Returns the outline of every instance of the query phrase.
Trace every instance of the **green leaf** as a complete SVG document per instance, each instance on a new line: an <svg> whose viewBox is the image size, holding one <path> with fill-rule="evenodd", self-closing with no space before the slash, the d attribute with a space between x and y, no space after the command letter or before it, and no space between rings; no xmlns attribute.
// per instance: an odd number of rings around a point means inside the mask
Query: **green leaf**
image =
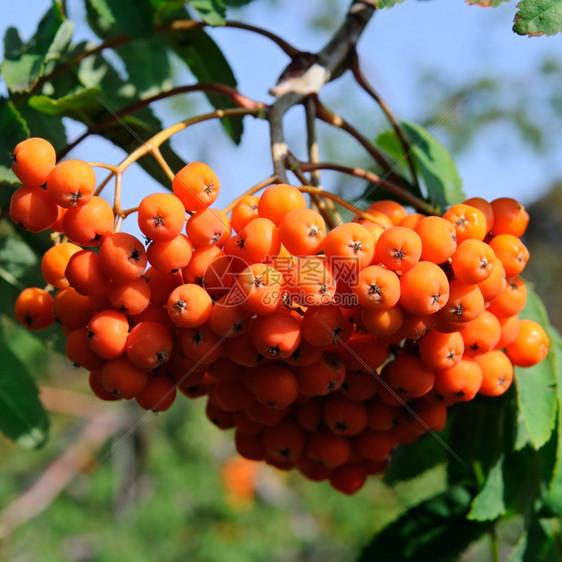
<svg viewBox="0 0 562 562"><path fill-rule="evenodd" d="M507 558L507 562L523 562L526 549L527 549L528 539L528 534L525 530L515 545L509 553Z"/></svg>
<svg viewBox="0 0 562 562"><path fill-rule="evenodd" d="M208 34L201 30L197 29L186 32L168 34L168 39L176 52L189 68L199 82L215 82L225 84L234 88L237 84L231 67L218 46ZM243 130L242 118L228 118L221 120L222 125L235 143L239 144ZM216 108L223 108L235 107L234 103L220 95L214 94L207 94L208 101Z"/></svg>
<svg viewBox="0 0 562 562"><path fill-rule="evenodd" d="M399 447L394 451L391 457L391 461L385 472L384 481L391 485L404 480L408 480L437 465L445 462L448 458L448 452L443 442L448 440L448 436L441 432L439 432L439 440L436 436L429 434L424 436L419 440L413 444L407 446Z"/></svg>
<svg viewBox="0 0 562 562"><path fill-rule="evenodd" d="M240 7L248 4L252 2L254 0L224 0L225 5L232 7Z"/></svg>
<svg viewBox="0 0 562 562"><path fill-rule="evenodd" d="M43 73L47 63L58 59L67 46L71 38L73 30L72 22L64 20L59 8L54 2L53 7L46 14L40 22L37 32L27 44L23 44L17 30L13 28L9 28L6 33L4 39L5 58L1 67L2 75L9 90L16 93L31 91Z"/></svg>
<svg viewBox="0 0 562 562"><path fill-rule="evenodd" d="M469 520L482 521L490 521L496 519L505 513L503 470L503 463L504 457L501 455L491 469L481 490L472 502L470 511L467 516Z"/></svg>
<svg viewBox="0 0 562 562"><path fill-rule="evenodd" d="M26 122L30 132L30 136L48 138L57 152L67 144L66 130L61 117L57 116L52 116L39 112L35 110L26 103L18 107L20 113Z"/></svg>
<svg viewBox="0 0 562 562"><path fill-rule="evenodd" d="M187 0L188 4L196 11L204 22L212 26L217 26L224 25L226 14L226 6L222 0Z"/></svg>
<svg viewBox="0 0 562 562"><path fill-rule="evenodd" d="M543 503L546 509L558 516L562 516L562 418L560 405L562 404L562 338L558 332L553 329L550 331L552 351L554 355L554 366L557 383L556 389L559 407L558 416L557 448L556 459L551 481L549 482L548 489L543 499Z"/></svg>
<svg viewBox="0 0 562 562"><path fill-rule="evenodd" d="M29 373L26 365L17 358L5 343L6 337L2 326L0 323L0 355L2 359L2 369L0 369L0 431L22 447L30 449L39 447L45 443L48 433L49 422L45 411L38 397L38 388Z"/></svg>
<svg viewBox="0 0 562 562"><path fill-rule="evenodd" d="M15 185L20 183L11 170L12 160L11 154L17 144L30 136L30 132L25 121L11 101L3 97L0 97L0 130L2 133L0 136L0 181Z"/></svg>
<svg viewBox="0 0 562 562"><path fill-rule="evenodd" d="M531 367L525 368L515 367L515 376L519 412L529 436L531 444L537 450L549 440L555 425L557 410L556 382L555 373L556 358L553 345L547 358L540 363ZM547 313L540 299L531 287L527 285L527 301L525 307L520 315L521 318L532 319L548 329L549 323Z"/></svg>
<svg viewBox="0 0 562 562"><path fill-rule="evenodd" d="M173 78L168 53L167 45L161 36L156 36L148 39L132 41L116 48L116 52L125 64L130 83L135 87L137 96L142 99L155 95L173 86Z"/></svg>
<svg viewBox="0 0 562 562"><path fill-rule="evenodd" d="M405 0L377 0L376 2L376 6L378 9L389 8L393 7L394 6L403 2Z"/></svg>
<svg viewBox="0 0 562 562"><path fill-rule="evenodd" d="M454 486L442 494L409 510L405 514L379 534L374 539L363 551L359 558L359 562L370 562L374 560L393 560L408 561L431 560L435 562L456 561L458 556L472 542L490 528L488 523L466 520L466 514L470 506L471 495L464 487Z"/></svg>
<svg viewBox="0 0 562 562"><path fill-rule="evenodd" d="M562 0L521 0L518 5L518 11L515 17L513 29L517 33L521 35L539 36L542 35L552 35L562 31Z"/></svg>
<svg viewBox="0 0 562 562"><path fill-rule="evenodd" d="M153 12L150 0L85 0L88 21L96 34L104 40L124 34L134 38L149 37L153 31Z"/></svg>
<svg viewBox="0 0 562 562"><path fill-rule="evenodd" d="M417 172L420 176L427 190L427 198L433 204L441 208L464 200L465 196L463 192L461 179L453 159L449 153L429 131L423 127L414 123L404 122L401 125L410 144L412 159ZM404 165L406 160L402 146L394 131L386 131L379 136L374 143Z"/></svg>
<svg viewBox="0 0 562 562"><path fill-rule="evenodd" d="M66 116L81 121L90 126L96 122L95 116L102 108L100 101L102 93L99 88L81 88L71 93L56 100L45 95L39 95L33 96L29 99L28 103L30 107L40 112L53 116Z"/></svg>
<svg viewBox="0 0 562 562"><path fill-rule="evenodd" d="M26 243L21 240L14 237L0 237L0 268L12 275L14 278L19 279L30 269L38 265L38 257L29 247Z"/></svg>

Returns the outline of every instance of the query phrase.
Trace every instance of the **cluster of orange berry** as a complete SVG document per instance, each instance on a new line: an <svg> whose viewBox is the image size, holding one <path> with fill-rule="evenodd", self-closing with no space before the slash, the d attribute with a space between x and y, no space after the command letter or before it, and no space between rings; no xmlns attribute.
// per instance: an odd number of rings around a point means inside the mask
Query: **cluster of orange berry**
<svg viewBox="0 0 562 562"><path fill-rule="evenodd" d="M13 196L9 215L22 227L35 232L48 228L63 235L42 257L41 270L48 287L24 289L14 306L17 319L29 329L42 329L57 320L65 334L69 360L89 371L92 392L104 400L134 399L145 409L162 412L172 404L178 390L189 397L207 396L206 416L221 429L235 428L235 444L240 455L285 469L295 468L313 481L328 480L336 490L354 494L371 474L382 474L394 448L444 427L449 405L481 395L498 396L513 383L513 365L531 366L548 354L549 340L540 324L517 317L526 301L526 286L519 277L530 256L521 239L529 219L524 207L509 197L488 202L477 197L452 206L441 217L411 213L391 200L376 202L352 221L327 229L323 214L308 207L301 189L285 184L269 185L261 195L240 196L229 215L211 206L219 193L219 180L205 163L189 163L172 179L173 192L144 196L137 209L138 224L148 245L129 233L115 232L113 207L95 193L95 176L89 164L74 159L57 163L51 145L43 139L30 139L16 146L13 169L24 185Z"/></svg>

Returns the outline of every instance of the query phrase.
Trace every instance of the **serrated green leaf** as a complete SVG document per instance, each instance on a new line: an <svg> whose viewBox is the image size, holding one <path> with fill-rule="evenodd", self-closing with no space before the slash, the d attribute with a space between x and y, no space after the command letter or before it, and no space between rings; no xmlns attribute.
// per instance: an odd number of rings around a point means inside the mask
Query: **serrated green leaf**
<svg viewBox="0 0 562 562"><path fill-rule="evenodd" d="M64 19L57 5L53 3L53 7L46 13L40 23L37 32L27 44L23 44L16 29L9 28L4 37L5 57L1 67L2 74L9 91L17 93L30 91L42 75L48 62L58 59L70 41L73 29L73 23Z"/></svg>
<svg viewBox="0 0 562 562"><path fill-rule="evenodd" d="M489 471L485 482L482 488L474 499L471 504L471 508L467 516L469 520L482 521L491 521L496 519L505 513L504 493L503 464L504 457L502 454Z"/></svg>
<svg viewBox="0 0 562 562"><path fill-rule="evenodd" d="M429 131L423 127L414 123L404 122L401 125L411 146L411 156L415 167L427 190L427 198L433 204L441 208L460 202L466 198L462 189L462 182L454 161L449 153ZM375 144L399 162L405 165L406 159L402 146L394 131L388 131L383 133L376 139Z"/></svg>
<svg viewBox="0 0 562 562"><path fill-rule="evenodd" d="M435 562L441 562L457 560L457 556L472 542L489 529L489 524L465 519L470 505L471 496L465 488L454 486L442 494L411 509L375 537L371 543L365 548L359 558L359 562L370 562L374 560L393 560L408 561L431 560Z"/></svg>
<svg viewBox="0 0 562 562"><path fill-rule="evenodd" d="M514 24L513 28L515 32L521 35L539 36L540 35L552 35L562 31L562 0L521 0L517 6L518 10L514 20Z"/></svg>
<svg viewBox="0 0 562 562"><path fill-rule="evenodd" d="M222 0L187 0L187 2L198 14L204 22L212 26L217 26L224 25L226 16L226 6Z"/></svg>
<svg viewBox="0 0 562 562"><path fill-rule="evenodd" d="M142 99L152 96L172 87L173 81L167 46L161 36L156 36L148 39L132 41L116 48L116 52L125 64L130 83L135 87L137 96Z"/></svg>
<svg viewBox="0 0 562 562"><path fill-rule="evenodd" d="M551 345L553 349L555 374L557 382L557 394L559 410L558 413L558 426L557 441L558 439L556 458L553 474L543 499L543 503L547 509L555 515L562 516L562 417L561 413L562 397L562 338L558 332L553 329L551 329L549 334L551 338Z"/></svg>
<svg viewBox="0 0 562 562"><path fill-rule="evenodd" d="M227 60L218 46L209 35L202 30L197 29L180 33L168 34L168 38L174 50L186 64L199 82L215 82L225 84L234 88L237 84L232 70ZM235 143L239 144L243 130L242 118L228 118L221 120L222 125ZM223 108L235 107L234 103L222 96L215 94L206 94L209 101L215 108Z"/></svg>
<svg viewBox="0 0 562 562"><path fill-rule="evenodd" d="M153 31L153 10L150 0L85 0L88 20L95 33L103 39L107 39L124 34L134 38L140 38L149 37Z"/></svg>
<svg viewBox="0 0 562 562"><path fill-rule="evenodd" d="M40 112L53 116L66 116L81 121L90 126L96 122L95 117L102 107L100 100L102 93L99 88L81 88L71 93L56 100L45 95L39 95L33 96L29 99L28 103L30 107Z"/></svg>
<svg viewBox="0 0 562 562"><path fill-rule="evenodd" d="M17 144L30 136L30 132L25 121L11 101L3 97L0 97L0 130L2 133L0 136L0 181L16 185L20 183L11 170L12 160L11 154Z"/></svg>
<svg viewBox="0 0 562 562"><path fill-rule="evenodd" d="M2 359L2 369L0 369L0 429L2 433L22 447L30 449L39 447L45 443L48 433L49 422L45 411L38 397L38 388L29 373L26 365L17 358L5 343L4 329L0 323L0 355Z"/></svg>
<svg viewBox="0 0 562 562"><path fill-rule="evenodd" d="M515 545L509 553L507 558L507 562L523 562L526 549L527 549L528 534L525 530Z"/></svg>
<svg viewBox="0 0 562 562"><path fill-rule="evenodd" d="M543 446L549 439L554 428L557 414L557 405L555 369L556 357L552 346L550 352L545 360L538 364L527 368L515 367L515 378L519 411L526 429L532 446L537 449ZM549 324L548 316L541 300L532 288L527 286L527 302L519 317L531 319L548 328Z"/></svg>

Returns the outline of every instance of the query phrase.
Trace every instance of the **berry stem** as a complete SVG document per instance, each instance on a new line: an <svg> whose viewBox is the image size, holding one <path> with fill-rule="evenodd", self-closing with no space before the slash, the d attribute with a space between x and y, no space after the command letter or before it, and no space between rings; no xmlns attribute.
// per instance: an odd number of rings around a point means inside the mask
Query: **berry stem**
<svg viewBox="0 0 562 562"><path fill-rule="evenodd" d="M278 178L273 175L265 178L247 190L236 198L225 207L224 206L223 212L226 213L230 212L238 202L248 195L252 195L255 193L264 189L270 185L278 182Z"/></svg>
<svg viewBox="0 0 562 562"><path fill-rule="evenodd" d="M351 70L355 79L361 88L378 104L390 123L402 147L417 193L421 194L420 185L412 156L413 150L397 120L386 103L366 79L359 65L359 59L356 51L354 50Z"/></svg>
<svg viewBox="0 0 562 562"><path fill-rule="evenodd" d="M346 174L365 179L375 185L375 187L381 187L393 195L397 197L420 212L429 215L433 215L440 214L431 205L400 186L386 180L374 173L361 168L353 167L354 168L327 162L316 163L300 162L299 167L304 171L309 171L316 168L337 171Z"/></svg>

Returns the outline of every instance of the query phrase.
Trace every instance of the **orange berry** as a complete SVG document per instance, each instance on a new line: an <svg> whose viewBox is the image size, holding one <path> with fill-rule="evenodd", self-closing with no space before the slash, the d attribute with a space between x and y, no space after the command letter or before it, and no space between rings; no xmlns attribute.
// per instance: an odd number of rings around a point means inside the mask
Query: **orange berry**
<svg viewBox="0 0 562 562"><path fill-rule="evenodd" d="M422 240L422 246L421 259L438 264L443 263L449 259L454 253L457 247L457 235L454 225L449 221L441 217L433 216L429 216L420 220L416 225L415 230Z"/></svg>
<svg viewBox="0 0 562 562"><path fill-rule="evenodd" d="M529 251L520 239L511 234L500 234L493 237L489 243L495 254L501 261L504 267L507 278L520 274L525 267L529 259Z"/></svg>
<svg viewBox="0 0 562 562"><path fill-rule="evenodd" d="M461 333L465 346L465 354L469 356L474 356L492 350L498 344L501 333L501 327L498 318L488 310L484 310L478 317L466 324Z"/></svg>
<svg viewBox="0 0 562 562"><path fill-rule="evenodd" d="M220 187L220 183L217 177L211 168L207 165L201 162L191 162L182 168L175 176L172 182L172 186L173 194L181 200L186 210L190 212L195 212L200 211L213 204L219 193Z"/></svg>
<svg viewBox="0 0 562 562"><path fill-rule="evenodd" d="M251 389L258 401L267 406L273 408L282 409L286 408L296 400L299 392L299 383L296 375L289 369L280 365L272 364L265 364L257 369L251 380Z"/></svg>
<svg viewBox="0 0 562 562"><path fill-rule="evenodd" d="M69 282L66 278L65 273L66 268L71 257L83 249L79 246L68 242L63 242L48 249L42 257L41 262L41 273L45 281L56 288L63 289L69 286Z"/></svg>
<svg viewBox="0 0 562 562"><path fill-rule="evenodd" d="M545 359L548 354L550 341L543 327L536 322L528 319L524 319L519 321L519 331L515 340L506 346L506 351L507 355L513 364L522 367L527 367L535 365Z"/></svg>
<svg viewBox="0 0 562 562"><path fill-rule="evenodd" d="M412 229L401 226L393 226L383 231L380 236L376 244L375 253L375 261L394 271L399 271L404 272L408 270L420 260L422 249L422 242L420 236Z"/></svg>
<svg viewBox="0 0 562 562"><path fill-rule="evenodd" d="M511 385L514 374L513 364L505 353L499 350L494 350L477 355L474 359L480 365L483 375L482 384L478 393L488 396L498 396L506 392Z"/></svg>
<svg viewBox="0 0 562 562"><path fill-rule="evenodd" d="M12 171L25 186L32 187L39 187L45 183L49 174L55 165L56 161L56 153L54 148L50 142L42 138L36 137L31 137L17 144L12 154Z"/></svg>
<svg viewBox="0 0 562 562"><path fill-rule="evenodd" d="M54 317L66 330L73 330L85 326L95 313L90 305L89 298L79 294L72 286L59 291L53 298L52 311Z"/></svg>
<svg viewBox="0 0 562 562"><path fill-rule="evenodd" d="M147 256L143 245L141 241L133 235L121 232L116 232L105 237L102 242L99 251L100 268L106 277L117 283L125 283L133 281L140 278L144 271L147 263Z"/></svg>
<svg viewBox="0 0 562 562"><path fill-rule="evenodd" d="M145 321L135 325L130 332L127 338L125 353L132 364L139 368L143 369L152 370L167 362L171 357L173 345L171 333L165 326L157 322Z"/></svg>
<svg viewBox="0 0 562 562"><path fill-rule="evenodd" d="M389 217L394 225L399 225L402 220L407 216L407 212L402 205L395 201L391 200L382 200L374 202L370 205L366 212L368 213L375 211L383 214Z"/></svg>
<svg viewBox="0 0 562 562"><path fill-rule="evenodd" d="M168 410L175 400L177 393L176 385L172 379L162 373L157 375L148 377L146 384L142 390L135 395L135 399L141 408L155 412L159 412Z"/></svg>
<svg viewBox="0 0 562 562"><path fill-rule="evenodd" d="M449 296L449 283L446 275L440 267L434 263L429 261L420 261L401 276L400 280L401 290L399 302L404 309L416 315L426 315L435 313L442 309L447 303Z"/></svg>
<svg viewBox="0 0 562 562"><path fill-rule="evenodd" d="M175 273L188 265L191 259L193 251L191 242L185 235L181 234L170 240L162 241L154 241L148 247L146 254L148 260L153 267L164 274Z"/></svg>
<svg viewBox="0 0 562 562"><path fill-rule="evenodd" d="M371 265L361 270L353 284L352 291L357 297L359 306L371 310L386 310L392 308L397 304L400 297L400 281L395 272L378 265Z"/></svg>
<svg viewBox="0 0 562 562"><path fill-rule="evenodd" d="M281 290L282 276L276 269L266 264L257 263L247 267L238 275L235 288L239 290L241 294L240 300L237 299L237 293L232 293L230 302L234 304L240 304L245 311L250 314L256 314L261 316L274 313L278 310L281 304Z"/></svg>
<svg viewBox="0 0 562 562"><path fill-rule="evenodd" d="M486 226L488 234L493 230L494 222L494 211L491 204L486 200L482 198L478 197L473 197L468 199L463 202L464 204L469 205L478 209L484 214L486 221Z"/></svg>
<svg viewBox="0 0 562 562"><path fill-rule="evenodd" d="M46 187L47 191L53 200L60 206L68 209L84 205L90 201L93 197L96 185L96 177L93 169L88 163L81 160L67 160L57 163L48 175Z"/></svg>
<svg viewBox="0 0 562 562"><path fill-rule="evenodd" d="M186 233L194 247L203 246L216 245L222 248L231 235L231 229L230 222L226 214L222 210L213 208L207 208L190 217L186 225Z"/></svg>
<svg viewBox="0 0 562 562"><path fill-rule="evenodd" d="M15 302L14 309L15 316L18 322L28 330L41 330L47 328L55 321L52 312L53 299L51 295L43 289L35 287L23 289L18 296Z"/></svg>
<svg viewBox="0 0 562 562"><path fill-rule="evenodd" d="M324 239L326 235L326 228L324 220L320 214L311 209L303 209L299 208L291 211L284 215L279 224L279 232L280 240L284 247L292 254L296 256L311 255L318 253L322 249Z"/></svg>
<svg viewBox="0 0 562 562"><path fill-rule="evenodd" d="M442 396L455 402L472 400L481 387L483 376L481 367L475 360L467 358L463 358L457 365L443 370L436 371L435 386L436 391Z"/></svg>
<svg viewBox="0 0 562 562"><path fill-rule="evenodd" d="M324 241L324 252L327 258L328 266L338 280L343 271L347 269L349 264L354 268L356 273L370 264L374 256L375 244L372 236L365 227L357 223L345 223L337 226L328 233Z"/></svg>
<svg viewBox="0 0 562 562"><path fill-rule="evenodd" d="M485 215L478 208L465 204L459 204L453 205L443 214L443 218L451 222L455 228L457 243L461 243L464 239L473 238L479 240L483 240L488 232L487 227L487 223Z"/></svg>
<svg viewBox="0 0 562 562"><path fill-rule="evenodd" d="M335 468L345 464L351 455L351 445L349 440L343 435L337 435L326 429L321 430L311 434L308 439L306 450L306 455L320 465L329 468Z"/></svg>
<svg viewBox="0 0 562 562"><path fill-rule="evenodd" d="M469 322L479 316L484 309L484 300L478 285L464 283L458 280L454 280L449 283L449 297L447 302L439 313L440 320L445 320L446 322L461 323Z"/></svg>
<svg viewBox="0 0 562 562"><path fill-rule="evenodd" d="M278 225L286 214L296 209L306 209L306 200L304 196L296 187L286 184L276 184L266 188L259 199L258 206L258 213L260 217L266 218Z"/></svg>
<svg viewBox="0 0 562 562"><path fill-rule="evenodd" d="M79 293L86 296L102 296L106 295L109 288L110 281L104 275L101 269L99 257L96 253L90 250L82 250L73 254L69 260L65 272L65 276L71 286Z"/></svg>
<svg viewBox="0 0 562 562"><path fill-rule="evenodd" d="M106 362L103 367L101 377L103 386L108 392L125 399L131 399L138 395L145 387L148 381L148 375L147 371L134 366L124 354Z"/></svg>
<svg viewBox="0 0 562 562"><path fill-rule="evenodd" d="M465 348L462 333L457 332L443 333L432 330L419 339L419 353L422 363L430 369L438 370L452 367L460 361L463 355Z"/></svg>
<svg viewBox="0 0 562 562"><path fill-rule="evenodd" d="M529 215L523 205L513 198L505 197L501 197L494 200L490 203L494 213L494 220L493 231L494 235L505 234L511 234L519 238L524 235L529 222Z"/></svg>
<svg viewBox="0 0 562 562"><path fill-rule="evenodd" d="M165 241L173 239L181 233L185 220L185 209L181 200L173 194L167 193L154 193L144 197L141 201L138 208L138 224L141 231L149 240L160 241Z"/></svg>
<svg viewBox="0 0 562 562"><path fill-rule="evenodd" d="M184 328L191 328L200 326L206 322L210 314L212 306L212 300L206 291L198 285L188 283L179 286L173 290L168 299L167 304L168 313L171 319L177 327Z"/></svg>
<svg viewBox="0 0 562 562"><path fill-rule="evenodd" d="M255 346L258 352L262 354L266 359L283 359L289 356L297 349L301 339L301 335L300 322L286 310L282 309L269 315L256 318L252 324L250 331L250 335Z"/></svg>
<svg viewBox="0 0 562 562"><path fill-rule="evenodd" d="M104 359L115 359L125 352L129 328L129 323L127 317L120 312L109 309L96 314L90 320L87 327L90 346L94 352Z"/></svg>
<svg viewBox="0 0 562 562"><path fill-rule="evenodd" d="M324 401L323 410L323 415L324 421L330 430L336 435L353 436L358 434L366 428L367 424L367 411L363 402L354 401L336 392Z"/></svg>
<svg viewBox="0 0 562 562"><path fill-rule="evenodd" d="M467 239L460 243L452 257L451 264L455 277L459 280L465 283L479 283L484 281L490 277L493 271L496 259L493 249L487 244L481 241L473 239Z"/></svg>
<svg viewBox="0 0 562 562"><path fill-rule="evenodd" d="M87 204L69 209L63 219L63 231L70 241L85 247L100 245L104 237L108 235L113 231L114 221L114 216L113 211L109 203L100 197L94 196Z"/></svg>
<svg viewBox="0 0 562 562"><path fill-rule="evenodd" d="M259 216L258 211L258 207L259 197L257 196L248 195L241 198L235 206L233 207L230 220L232 228L235 232L239 232L250 221Z"/></svg>
<svg viewBox="0 0 562 562"><path fill-rule="evenodd" d="M224 250L226 254L236 256L244 260L248 264L253 264L269 260L275 258L279 253L281 244L277 227L271 220L261 217L252 220L244 226L238 234L230 238L225 244Z"/></svg>
<svg viewBox="0 0 562 562"><path fill-rule="evenodd" d="M33 232L40 232L49 228L55 221L58 214L58 207L43 188L24 186L16 190L11 197L9 213L12 221L26 230Z"/></svg>
<svg viewBox="0 0 562 562"><path fill-rule="evenodd" d="M493 300L486 309L499 318L513 316L519 314L522 310L526 302L527 292L527 288L523 280L519 277L513 277L508 279L504 291Z"/></svg>
<svg viewBox="0 0 562 562"><path fill-rule="evenodd" d="M109 288L108 297L112 307L120 311L129 316L134 316L140 314L148 307L151 298L150 287L145 279L140 278L129 282L123 283L118 283L112 282Z"/></svg>

